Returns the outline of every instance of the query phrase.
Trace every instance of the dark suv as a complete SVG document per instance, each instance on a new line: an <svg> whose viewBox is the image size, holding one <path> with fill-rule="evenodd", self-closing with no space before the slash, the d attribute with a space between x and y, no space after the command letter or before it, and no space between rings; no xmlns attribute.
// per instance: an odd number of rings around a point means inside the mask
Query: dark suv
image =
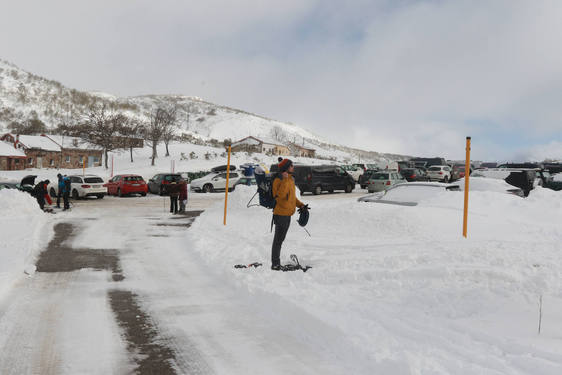
<svg viewBox="0 0 562 375"><path fill-rule="evenodd" d="M332 165L309 166L305 165L295 165L294 176L295 180L295 184L299 189L301 193L306 192L311 192L316 195L321 194L322 191L332 192L336 190L342 190L349 194L355 188L355 182L352 176L340 167Z"/></svg>
<svg viewBox="0 0 562 375"><path fill-rule="evenodd" d="M148 182L148 192L155 194L164 195L168 194L168 185L174 182L179 182L181 178L181 174L158 174L151 178Z"/></svg>

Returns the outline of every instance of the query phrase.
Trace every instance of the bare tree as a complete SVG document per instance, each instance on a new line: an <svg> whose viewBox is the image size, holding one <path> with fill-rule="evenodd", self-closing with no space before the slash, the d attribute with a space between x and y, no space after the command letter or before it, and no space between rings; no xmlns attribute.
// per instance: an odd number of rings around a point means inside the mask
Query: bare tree
<svg viewBox="0 0 562 375"><path fill-rule="evenodd" d="M152 149L151 166L155 165L154 161L157 156L157 147L160 142L167 138L170 133L172 133L176 125L177 108L173 107L166 108L162 107L157 107L153 112L150 119L150 122L145 125L143 129L143 134L145 139L150 145ZM169 156L168 149L168 144L166 144L167 157Z"/></svg>
<svg viewBox="0 0 562 375"><path fill-rule="evenodd" d="M282 143L286 141L287 136L284 130L279 126L276 126L271 129L270 133L274 140L275 140Z"/></svg>
<svg viewBox="0 0 562 375"><path fill-rule="evenodd" d="M144 126L142 122L136 121L131 121L123 126L121 133L125 138L125 144L122 146L127 146L130 151L130 160L132 164L134 162L133 157L133 148L135 147L135 143L134 138L141 138L144 130Z"/></svg>
<svg viewBox="0 0 562 375"><path fill-rule="evenodd" d="M128 121L127 117L119 113L108 110L107 106L104 104L102 105L95 105L91 107L89 113L82 123L73 126L69 124L62 124L59 128L65 135L76 136L86 141L103 149L105 158L105 168L108 169L108 152L118 149L123 147L121 134Z"/></svg>

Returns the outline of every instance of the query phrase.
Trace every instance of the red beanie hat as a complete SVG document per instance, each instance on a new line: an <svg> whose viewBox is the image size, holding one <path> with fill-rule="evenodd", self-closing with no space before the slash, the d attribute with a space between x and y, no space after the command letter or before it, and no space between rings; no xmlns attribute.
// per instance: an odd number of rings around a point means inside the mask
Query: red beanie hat
<svg viewBox="0 0 562 375"><path fill-rule="evenodd" d="M284 159L278 164L280 172L284 172L288 170L292 164L292 161L289 159Z"/></svg>

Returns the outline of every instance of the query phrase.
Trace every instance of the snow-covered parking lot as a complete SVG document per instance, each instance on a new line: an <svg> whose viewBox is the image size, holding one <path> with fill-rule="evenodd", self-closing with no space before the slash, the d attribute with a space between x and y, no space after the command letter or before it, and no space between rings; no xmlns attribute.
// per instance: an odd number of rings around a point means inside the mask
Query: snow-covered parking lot
<svg viewBox="0 0 562 375"><path fill-rule="evenodd" d="M302 263L313 266L308 272L277 272L269 270L271 211L261 207L246 207L256 188L242 186L229 196L227 226L223 226L223 194L191 194L189 208L205 210L186 231L169 220L165 196L94 199L76 202L71 212L53 215L37 213L30 197L20 192L1 192L4 212L19 213L19 224L27 223L38 230L27 235L14 220L4 216L2 234L12 244L2 248L2 281L35 278L24 274L42 242L49 240L49 228L56 222L73 221L82 232L68 244L81 249L117 249L125 278L120 287L134 291L164 336L171 338L180 359L196 353L207 369L226 374L248 373L252 357L260 373L445 374L559 374L562 367L562 302L561 287L562 193L538 188L526 198L486 189L471 191L468 239L461 238L463 192L446 192L421 201L414 207L357 202L361 192L301 196L312 208L307 234L294 219L282 250L282 261L289 262L289 254L297 254ZM82 344L70 349L73 327L83 323L77 313L63 313L67 326L64 331L64 358L70 358L66 368L87 371L98 360L107 369L124 368L126 345L113 343L116 351L113 356L88 344L93 358L77 357ZM101 304L89 318L89 327L105 326L105 340L117 337L115 323L107 323L108 307ZM235 269L234 264L263 262L259 268ZM539 301L542 297L541 331L538 335ZM8 286L0 297L7 306ZM0 327L10 327L10 322L2 321L0 311ZM96 298L95 303L104 295L95 291Z"/></svg>

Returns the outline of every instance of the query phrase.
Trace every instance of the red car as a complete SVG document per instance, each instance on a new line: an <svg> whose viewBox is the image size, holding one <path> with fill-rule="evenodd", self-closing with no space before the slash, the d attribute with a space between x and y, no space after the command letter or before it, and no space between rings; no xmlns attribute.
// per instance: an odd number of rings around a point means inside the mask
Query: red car
<svg viewBox="0 0 562 375"><path fill-rule="evenodd" d="M129 174L130 175L116 175L107 183L103 185L107 188L107 195L113 195L122 196L130 194L141 194L142 196L146 196L148 189L147 183L143 180L142 176Z"/></svg>

